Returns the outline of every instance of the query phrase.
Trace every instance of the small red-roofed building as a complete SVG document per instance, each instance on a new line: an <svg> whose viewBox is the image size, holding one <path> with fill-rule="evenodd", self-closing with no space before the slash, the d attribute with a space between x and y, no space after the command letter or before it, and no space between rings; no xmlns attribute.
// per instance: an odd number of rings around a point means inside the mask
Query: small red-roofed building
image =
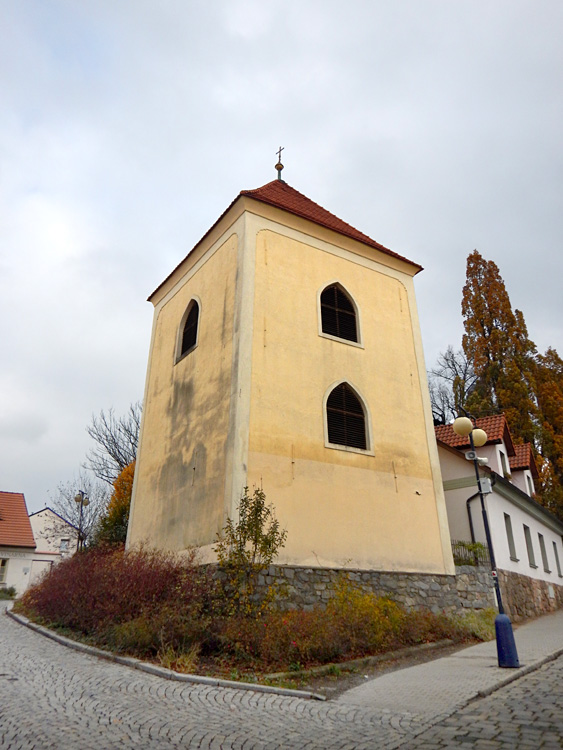
<svg viewBox="0 0 563 750"><path fill-rule="evenodd" d="M24 592L29 583L36 545L28 515L24 494L22 493L0 491L0 588L5 589L13 587L19 595Z"/></svg>
<svg viewBox="0 0 563 750"><path fill-rule="evenodd" d="M46 520L44 511L28 516L24 493L0 491L0 589L15 589L17 596L23 594L28 587L39 581L43 574L68 554L72 554L75 548L68 546L68 553L61 550L61 541L74 539L76 545L76 529L65 522L64 532L57 537L55 541L59 546L58 550L53 548L49 528L55 529L55 534L63 530L61 524L52 525ZM37 526L38 535L34 534L33 523Z"/></svg>
<svg viewBox="0 0 563 750"><path fill-rule="evenodd" d="M486 431L488 439L485 445L476 449L479 458L487 461L479 470L485 491L484 500L503 599L509 614L515 619L530 617L563 606L563 523L536 501L535 496L539 477L531 444L514 444L504 413L475 420L475 427ZM466 547L476 542L486 546L486 537L473 460L466 460L465 454L470 450L469 439L456 435L451 425L435 426L449 526L456 562L461 563L464 558L470 562L473 555ZM486 558L480 563L487 564Z"/></svg>

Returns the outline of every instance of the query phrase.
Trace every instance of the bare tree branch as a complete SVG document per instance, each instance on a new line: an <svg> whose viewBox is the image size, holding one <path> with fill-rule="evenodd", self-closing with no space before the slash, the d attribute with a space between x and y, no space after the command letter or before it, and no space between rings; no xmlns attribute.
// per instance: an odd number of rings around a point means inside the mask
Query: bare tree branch
<svg viewBox="0 0 563 750"><path fill-rule="evenodd" d="M471 364L462 350L454 351L453 346L448 346L446 353L440 353L436 365L428 374L430 395L433 415L435 424L445 424L457 415L460 406L465 404L476 383L477 379Z"/></svg>
<svg viewBox="0 0 563 750"><path fill-rule="evenodd" d="M56 495L51 504L52 509L78 530L81 524L82 533L82 539L88 541L92 536L101 514L106 510L110 494L108 488L93 479L84 472L80 472L73 480L58 485ZM76 502L75 498L79 491L83 491L88 498L89 504L83 507L82 516L82 521L80 525L80 503Z"/></svg>
<svg viewBox="0 0 563 750"><path fill-rule="evenodd" d="M130 405L128 412L123 416L117 417L111 407L106 413L103 409L98 416L93 415L91 424L85 429L95 442L96 446L87 453L85 468L93 472L97 478L112 485L121 471L136 459L139 432L142 412L142 406L141 401Z"/></svg>

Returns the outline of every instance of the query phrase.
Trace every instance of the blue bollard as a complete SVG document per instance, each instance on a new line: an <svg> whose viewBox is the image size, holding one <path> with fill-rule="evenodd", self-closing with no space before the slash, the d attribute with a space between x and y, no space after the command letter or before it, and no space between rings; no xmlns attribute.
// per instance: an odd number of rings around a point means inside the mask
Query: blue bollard
<svg viewBox="0 0 563 750"><path fill-rule="evenodd" d="M504 614L498 614L495 619L495 626L498 661L498 666L508 668L517 668L520 666L513 633L512 625L508 616Z"/></svg>

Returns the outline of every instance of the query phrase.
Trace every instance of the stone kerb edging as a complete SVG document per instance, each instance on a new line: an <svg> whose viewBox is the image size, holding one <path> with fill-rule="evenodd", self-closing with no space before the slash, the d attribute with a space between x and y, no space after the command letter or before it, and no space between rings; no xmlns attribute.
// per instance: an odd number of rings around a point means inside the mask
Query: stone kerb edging
<svg viewBox="0 0 563 750"><path fill-rule="evenodd" d="M122 656L67 638L31 621L27 617L14 613L8 608L6 614L21 624L60 644L86 654L121 664L166 679L189 683L200 684L212 687L219 687L275 694L306 699L325 701L326 697L316 693L287 688L281 688L253 683L246 683L223 679L189 674L183 674L131 657Z"/></svg>
<svg viewBox="0 0 563 750"><path fill-rule="evenodd" d="M563 647L556 651L528 665L522 666L515 670L511 670L512 674L503 679L486 689L478 691L476 695L467 701L466 705L479 698L487 697L501 688L528 674L536 671L546 664L557 659L563 655Z"/></svg>
<svg viewBox="0 0 563 750"><path fill-rule="evenodd" d="M293 677L308 676L323 676L330 673L336 667L343 671L351 671L358 668L374 666L380 663L394 660L425 652L443 649L449 646L454 645L454 641L450 639L445 639L431 643L427 643L406 647L392 651L370 656L362 657L351 660L320 665L297 671L272 673L265 675L266 678L275 679L281 679Z"/></svg>

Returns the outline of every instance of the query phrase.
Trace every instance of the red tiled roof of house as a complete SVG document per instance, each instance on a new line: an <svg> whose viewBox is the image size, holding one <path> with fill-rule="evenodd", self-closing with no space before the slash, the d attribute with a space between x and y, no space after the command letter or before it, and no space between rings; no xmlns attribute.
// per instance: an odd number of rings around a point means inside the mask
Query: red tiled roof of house
<svg viewBox="0 0 563 750"><path fill-rule="evenodd" d="M422 270L421 266L392 251L337 217L290 186L282 180L276 179L257 189L241 191L240 196L247 196L289 212L375 248L385 253L408 263Z"/></svg>
<svg viewBox="0 0 563 750"><path fill-rule="evenodd" d="M34 548L36 546L27 511L25 499L23 493L4 492L0 491L0 545L7 546Z"/></svg>
<svg viewBox="0 0 563 750"><path fill-rule="evenodd" d="M514 456L514 446L512 440L504 414L500 414L476 419L476 427L484 430L487 434L488 439L486 444L496 444L504 441L509 456ZM436 439L452 447L458 449L465 449L470 447L469 437L458 436L453 430L452 425L439 425L435 427Z"/></svg>
<svg viewBox="0 0 563 750"><path fill-rule="evenodd" d="M285 181L276 179L256 189L244 190L237 196L192 249L186 257L206 238L241 197L249 197L306 219L316 224L327 228L377 249L384 253L407 263L417 269L415 274L422 270L422 266L396 253L377 242L337 217L288 185ZM183 262L185 257L152 293L149 297L149 301L174 273Z"/></svg>
<svg viewBox="0 0 563 750"><path fill-rule="evenodd" d="M529 469L534 477L535 479L539 478L539 474L532 451L532 447L530 443L525 443L523 444L515 445L515 455L510 457L509 460L510 467L512 471Z"/></svg>

